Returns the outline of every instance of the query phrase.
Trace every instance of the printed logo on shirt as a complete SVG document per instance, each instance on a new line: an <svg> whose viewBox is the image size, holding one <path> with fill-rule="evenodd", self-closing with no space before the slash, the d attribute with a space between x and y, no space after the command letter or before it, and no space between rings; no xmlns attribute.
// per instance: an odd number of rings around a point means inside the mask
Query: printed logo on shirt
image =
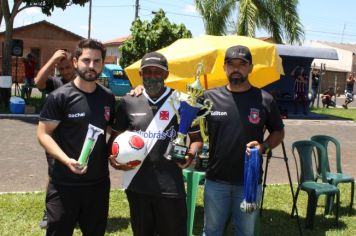
<svg viewBox="0 0 356 236"><path fill-rule="evenodd" d="M160 115L159 119L162 120L169 120L169 111L166 111L162 110L161 112L160 110Z"/></svg>
<svg viewBox="0 0 356 236"><path fill-rule="evenodd" d="M80 113L68 114L68 118L72 118L85 117L86 113L85 115L85 112Z"/></svg>
<svg viewBox="0 0 356 236"><path fill-rule="evenodd" d="M259 110L255 108L251 108L250 111L250 115L248 117L250 122L254 124L258 124L259 123L261 119L260 116L260 112Z"/></svg>
<svg viewBox="0 0 356 236"><path fill-rule="evenodd" d="M160 140L164 140L168 138L171 140L176 137L177 132L176 131L174 128L174 126L171 126L168 130L164 131L148 131L148 132L140 130L136 132L146 139L153 139L155 138Z"/></svg>
<svg viewBox="0 0 356 236"><path fill-rule="evenodd" d="M137 116L144 116L147 114L145 113L131 113L129 114L136 117Z"/></svg>
<svg viewBox="0 0 356 236"><path fill-rule="evenodd" d="M109 106L104 106L104 116L106 121L109 121L110 119L110 110L111 110Z"/></svg>
<svg viewBox="0 0 356 236"><path fill-rule="evenodd" d="M224 112L218 111L213 111L209 114L212 116L227 116L227 112L225 110Z"/></svg>

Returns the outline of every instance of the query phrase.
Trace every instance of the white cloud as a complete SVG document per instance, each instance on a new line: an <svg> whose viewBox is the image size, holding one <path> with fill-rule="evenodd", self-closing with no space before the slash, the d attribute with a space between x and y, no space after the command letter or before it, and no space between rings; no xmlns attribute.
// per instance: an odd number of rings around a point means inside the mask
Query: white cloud
<svg viewBox="0 0 356 236"><path fill-rule="evenodd" d="M184 12L187 13L197 13L197 11L195 5L193 5L187 4L189 5L185 5Z"/></svg>
<svg viewBox="0 0 356 236"><path fill-rule="evenodd" d="M41 8L35 7L30 7L32 8L28 8L23 11L28 15L37 15L42 14L41 10L39 9Z"/></svg>

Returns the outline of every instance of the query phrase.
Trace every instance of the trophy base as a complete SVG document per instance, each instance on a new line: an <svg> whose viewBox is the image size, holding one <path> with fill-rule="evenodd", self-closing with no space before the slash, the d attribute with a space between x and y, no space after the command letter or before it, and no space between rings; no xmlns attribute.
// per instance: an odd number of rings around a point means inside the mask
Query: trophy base
<svg viewBox="0 0 356 236"><path fill-rule="evenodd" d="M197 161L195 166L195 170L205 172L207 170L209 158L208 159L208 154L203 154L203 153L199 155L198 156Z"/></svg>
<svg viewBox="0 0 356 236"><path fill-rule="evenodd" d="M165 154L164 155L165 158L179 163L183 165L186 161L185 156L188 149L186 146L184 146L170 142L167 149Z"/></svg>

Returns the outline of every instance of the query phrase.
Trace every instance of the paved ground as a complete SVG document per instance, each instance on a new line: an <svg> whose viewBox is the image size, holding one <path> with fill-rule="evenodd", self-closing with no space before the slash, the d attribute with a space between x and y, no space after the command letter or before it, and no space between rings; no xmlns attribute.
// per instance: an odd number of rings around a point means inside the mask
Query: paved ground
<svg viewBox="0 0 356 236"><path fill-rule="evenodd" d="M1 135L0 144L0 192L25 191L41 191L45 189L47 178L47 165L43 150L38 143L36 139L36 129L37 119L28 117L24 119L11 119L2 117L0 120L0 131ZM291 143L296 140L308 139L315 134L327 134L335 137L340 141L342 146L343 164L344 172L356 177L356 147L355 143L356 131L356 123L349 121L309 120L299 120L290 119L285 120L286 130L285 144L287 152L288 161L292 174L294 182L295 180L295 166L290 151ZM268 172L267 183L288 183L285 161L282 159L272 158ZM121 173L110 168L112 179L112 186L116 188L121 186ZM275 149L274 156L283 156L281 145Z"/></svg>

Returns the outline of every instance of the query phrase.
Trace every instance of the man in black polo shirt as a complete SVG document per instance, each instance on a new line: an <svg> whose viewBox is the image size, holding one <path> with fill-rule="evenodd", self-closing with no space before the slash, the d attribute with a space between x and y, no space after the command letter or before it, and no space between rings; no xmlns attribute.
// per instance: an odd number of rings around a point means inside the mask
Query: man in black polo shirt
<svg viewBox="0 0 356 236"><path fill-rule="evenodd" d="M134 236L155 235L183 236L187 234L187 211L185 190L182 173L182 168L188 167L197 151L201 148L202 144L200 137L199 130L189 133L190 141L190 146L186 157L186 161L183 165L167 159L163 156L170 141L176 137L178 128L177 118L170 104L169 99L175 91L165 86L163 81L169 76L167 59L160 53L152 52L145 55L141 61L140 75L143 80L144 90L142 96L135 97L130 95L124 96L119 106L113 129L120 133L126 130L136 131L144 137L148 149L148 153L141 166L134 168L130 166L117 163L114 156L110 157L111 165L115 168L121 170L127 170L124 174L124 186L130 207L131 224ZM127 176L134 176L131 180ZM111 142L116 136L111 137Z"/></svg>
<svg viewBox="0 0 356 236"><path fill-rule="evenodd" d="M46 208L48 215L47 235L72 235L77 221L84 235L104 235L108 216L110 184L108 166L108 147L106 141L106 130L110 130L113 117L115 98L111 92L95 82L103 68L103 63L105 56L105 49L100 42L89 39L80 41L76 49L73 61L77 74L76 78L71 82L64 85L51 93L48 97L41 112L37 133L40 144L44 147L47 157L54 160L49 167L50 180L46 197ZM89 124L103 130L104 134L99 135L90 155L86 167L79 164L78 160L87 132Z"/></svg>
<svg viewBox="0 0 356 236"><path fill-rule="evenodd" d="M243 200L244 166L245 151L249 152L250 148L257 147L261 153L280 144L284 136L284 128L277 105L270 94L251 85L248 80L248 76L253 70L252 57L249 48L242 46L235 46L228 49L225 55L224 70L229 81L226 86L205 91L204 97L210 99L213 104L210 115L207 117L210 147L209 152L210 157L206 173L206 179L204 197L204 211L205 215L204 234L208 236L213 235L222 235L228 216L232 213L232 221L237 235L254 235L254 228L257 210L250 214L240 211L240 205ZM261 185L259 185L257 198L258 202L261 197ZM264 141L264 133L265 127L270 133Z"/></svg>

